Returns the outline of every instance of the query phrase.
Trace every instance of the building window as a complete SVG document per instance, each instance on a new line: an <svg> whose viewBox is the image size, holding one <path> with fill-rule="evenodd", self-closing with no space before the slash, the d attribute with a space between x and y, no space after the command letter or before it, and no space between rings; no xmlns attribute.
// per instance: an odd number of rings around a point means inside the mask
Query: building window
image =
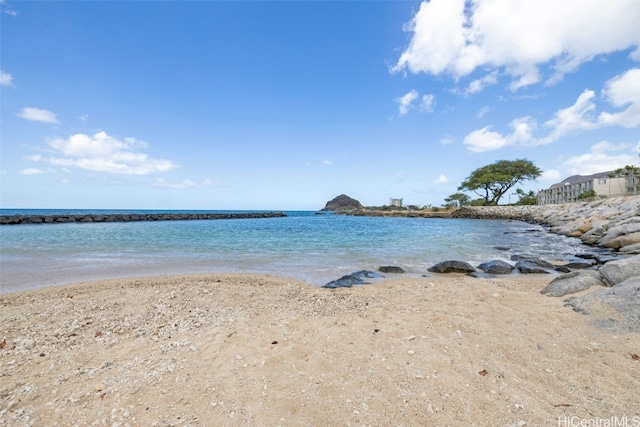
<svg viewBox="0 0 640 427"><path fill-rule="evenodd" d="M601 185L607 184L606 183L606 178L599 178L598 180L598 184Z"/></svg>

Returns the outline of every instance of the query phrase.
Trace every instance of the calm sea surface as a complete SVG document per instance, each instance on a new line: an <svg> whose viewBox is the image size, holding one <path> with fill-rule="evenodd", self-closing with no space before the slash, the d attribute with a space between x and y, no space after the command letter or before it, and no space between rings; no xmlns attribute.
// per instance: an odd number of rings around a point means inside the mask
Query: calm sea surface
<svg viewBox="0 0 640 427"><path fill-rule="evenodd" d="M427 274L427 268L438 262L453 259L467 261L475 264L494 259L508 260L512 254L532 254L548 259L570 259L574 254L590 250L578 240L547 233L543 227L515 221L492 221L482 220L364 217L353 217L305 212L285 212L288 216L284 218L103 223L84 223L0 226L0 285L3 292L98 279L150 275L216 272L263 273L301 279L313 285L320 285L354 271L364 269L376 270L380 265L398 265L414 275ZM0 214L141 213L188 212L192 211L137 211L15 210L1 209ZM508 246L511 250L498 250L496 246Z"/></svg>

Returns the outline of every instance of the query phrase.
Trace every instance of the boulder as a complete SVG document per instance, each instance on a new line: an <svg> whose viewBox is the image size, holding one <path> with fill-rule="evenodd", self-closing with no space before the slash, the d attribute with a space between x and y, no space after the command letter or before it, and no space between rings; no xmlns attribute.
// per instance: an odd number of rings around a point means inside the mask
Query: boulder
<svg viewBox="0 0 640 427"><path fill-rule="evenodd" d="M594 260L585 260L583 261L578 261L570 262L564 265L566 267L573 270L582 269L586 269L592 267L598 263Z"/></svg>
<svg viewBox="0 0 640 427"><path fill-rule="evenodd" d="M500 260L491 260L493 261L486 262L479 265L478 268L485 272L491 274L509 274L513 271L515 267L508 263L504 261Z"/></svg>
<svg viewBox="0 0 640 427"><path fill-rule="evenodd" d="M384 278L384 276L378 273L366 270L361 270L342 277L336 280L330 282L322 286L323 288L327 288L331 289L343 287L351 287L354 285L358 285L371 284L363 279L368 278Z"/></svg>
<svg viewBox="0 0 640 427"><path fill-rule="evenodd" d="M525 258L521 259L517 262L515 267L523 274L540 274L549 273L549 270L554 270L555 266L548 262L538 258Z"/></svg>
<svg viewBox="0 0 640 427"><path fill-rule="evenodd" d="M583 296L577 297L572 297L565 300L565 306L571 307L576 312L596 317L595 323L598 327L615 332L633 332L640 333L640 277L636 276L610 288L593 291ZM595 302L599 302L607 304L617 311L621 316L622 320L613 320L610 314L604 310Z"/></svg>
<svg viewBox="0 0 640 427"><path fill-rule="evenodd" d="M628 258L615 261L611 261L602 266L599 271L603 278L611 287L619 284L630 278L636 278L640 277L640 255L635 255L635 256Z"/></svg>
<svg viewBox="0 0 640 427"><path fill-rule="evenodd" d="M405 273L405 270L400 267L396 266L382 266L377 270L383 273L393 273L400 274Z"/></svg>
<svg viewBox="0 0 640 427"><path fill-rule="evenodd" d="M444 261L434 265L427 270L431 272L442 273L453 273L451 272L460 273L471 273L476 271L475 268L466 262L453 260Z"/></svg>
<svg viewBox="0 0 640 427"><path fill-rule="evenodd" d="M553 279L540 293L555 297L559 297L585 290L593 286L603 286L604 284L603 280L599 273L595 271L590 270L586 271L575 271L561 275Z"/></svg>

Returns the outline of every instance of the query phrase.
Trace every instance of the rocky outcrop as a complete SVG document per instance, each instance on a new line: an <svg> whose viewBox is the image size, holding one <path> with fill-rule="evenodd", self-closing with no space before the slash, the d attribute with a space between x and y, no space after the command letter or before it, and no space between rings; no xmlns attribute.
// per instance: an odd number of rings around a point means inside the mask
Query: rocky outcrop
<svg viewBox="0 0 640 427"><path fill-rule="evenodd" d="M354 210L363 209L363 207L359 201L352 198L346 195L342 194L328 202L326 204L322 211L337 211Z"/></svg>
<svg viewBox="0 0 640 427"><path fill-rule="evenodd" d="M459 209L451 214L451 218L506 219L519 220L536 223L548 226L553 233L579 238L586 244L595 245L625 254L640 254L640 196L599 199L591 202L569 203L556 205L528 206L495 206L467 207Z"/></svg>
<svg viewBox="0 0 640 427"><path fill-rule="evenodd" d="M454 260L450 260L448 261L444 261L434 265L427 270L431 272L442 273L472 273L476 271L476 269L468 263L466 262Z"/></svg>
<svg viewBox="0 0 640 427"><path fill-rule="evenodd" d="M600 274L596 271L588 270L590 271L575 271L560 275L551 281L540 293L555 297L559 297L583 291L593 286L604 286L605 284Z"/></svg>
<svg viewBox="0 0 640 427"><path fill-rule="evenodd" d="M342 277L336 280L329 282L321 287L324 288L332 289L345 287L349 288L355 285L360 285L371 284L364 279L368 278L370 279L385 278L382 274L366 270L361 270Z"/></svg>
<svg viewBox="0 0 640 427"><path fill-rule="evenodd" d="M279 212L251 212L249 213L168 213L146 214L142 213L138 214L100 214L96 215L92 214L72 215L6 215L0 216L0 225L39 224L70 223L78 222L83 223L106 222L158 221L179 220L199 220L232 219L267 218L286 217L286 214Z"/></svg>
<svg viewBox="0 0 640 427"><path fill-rule="evenodd" d="M616 332L633 332L640 333L640 277L635 277L626 280L612 287L591 292L582 296L569 298L564 301L566 306L570 307L575 311L584 314L596 316L595 324L600 328ZM611 315L607 311L602 309L602 302L615 309L620 316L620 319L612 319Z"/></svg>
<svg viewBox="0 0 640 427"><path fill-rule="evenodd" d="M504 261L500 260L491 260L493 261L486 262L479 265L478 268L486 273L491 274L510 274L515 268L514 266Z"/></svg>

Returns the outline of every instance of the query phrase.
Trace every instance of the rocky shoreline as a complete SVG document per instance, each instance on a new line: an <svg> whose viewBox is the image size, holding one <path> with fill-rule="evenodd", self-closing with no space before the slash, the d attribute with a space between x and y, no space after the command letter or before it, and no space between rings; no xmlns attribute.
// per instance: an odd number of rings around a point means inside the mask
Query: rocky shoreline
<svg viewBox="0 0 640 427"><path fill-rule="evenodd" d="M519 220L548 226L550 232L567 236L579 238L586 244L606 248L619 253L632 255L640 253L640 196L630 196L595 200L591 202L573 203L554 205L465 207L453 212L452 218L501 219L508 219Z"/></svg>
<svg viewBox="0 0 640 427"><path fill-rule="evenodd" d="M286 214L279 212L254 212L250 213L168 213L146 214L89 214L67 215L6 215L0 216L0 225L39 224L70 223L117 222L150 221L191 220L243 219L266 218L286 217Z"/></svg>

